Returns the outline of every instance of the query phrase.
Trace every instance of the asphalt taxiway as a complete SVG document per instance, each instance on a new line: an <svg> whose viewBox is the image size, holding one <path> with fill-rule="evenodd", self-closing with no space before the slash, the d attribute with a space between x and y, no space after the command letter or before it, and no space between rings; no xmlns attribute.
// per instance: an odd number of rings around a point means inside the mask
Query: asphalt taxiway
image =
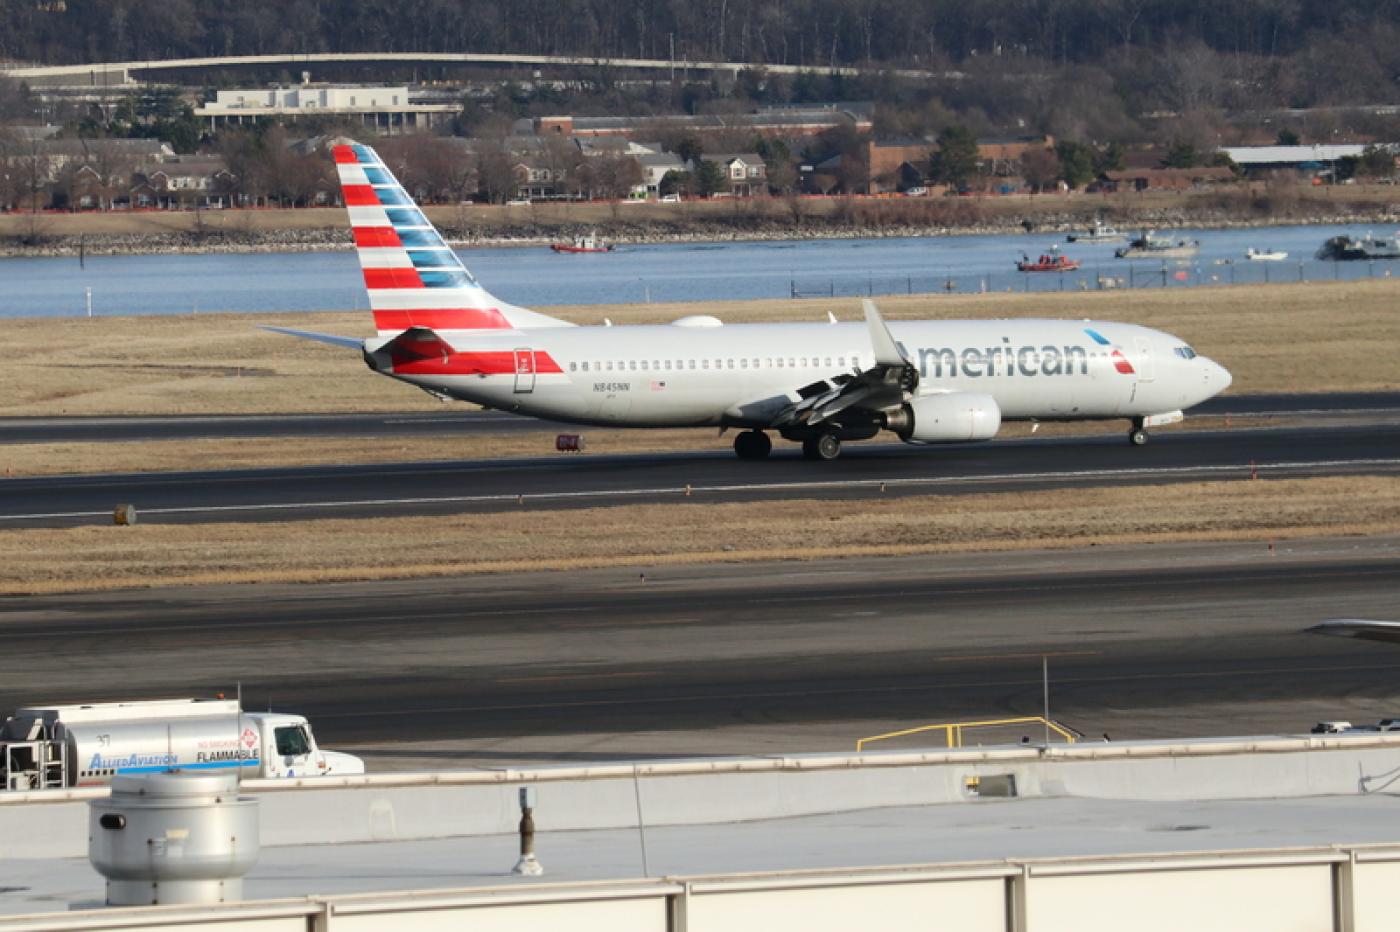
<svg viewBox="0 0 1400 932"><path fill-rule="evenodd" d="M132 504L143 521L190 522L292 520L329 517L413 516L530 507L590 506L679 500L736 501L806 498L822 499L1182 482L1261 475L1293 477L1400 472L1400 431L1371 425L1163 432L1142 448L1115 436L1020 439L920 448L894 444L852 444L837 462L806 463L794 449L780 449L766 462L744 462L725 452L614 455L240 470L18 478L0 481L0 528L109 524L115 505Z"/></svg>
<svg viewBox="0 0 1400 932"><path fill-rule="evenodd" d="M1301 628L1330 617L1396 617L1400 575L1400 537L1293 542L1271 550L1262 542L1088 549L1078 551L566 572L348 584L170 589L0 599L0 710L35 703L242 692L246 708L276 707L308 714L326 745L353 748L380 769L528 760L848 750L857 738L913 724L1039 714L1042 707L1041 658L1049 660L1052 715L1092 737L1171 737L1301 731L1320 719L1371 721L1400 713L1400 648L1301 634Z"/></svg>
<svg viewBox="0 0 1400 932"><path fill-rule="evenodd" d="M97 442L225 438L442 436L565 430L578 428L510 413L478 410L459 405L444 405L440 410L427 412L348 414L156 416L34 416L0 417L0 443ZM1215 397L1191 410L1190 418L1253 417L1300 417L1329 419L1366 416L1400 416L1400 392L1362 393L1242 394Z"/></svg>

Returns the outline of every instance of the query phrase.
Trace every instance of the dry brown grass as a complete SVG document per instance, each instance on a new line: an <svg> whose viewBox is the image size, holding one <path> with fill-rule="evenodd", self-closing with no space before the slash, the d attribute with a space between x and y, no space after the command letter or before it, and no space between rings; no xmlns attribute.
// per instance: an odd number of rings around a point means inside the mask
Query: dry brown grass
<svg viewBox="0 0 1400 932"><path fill-rule="evenodd" d="M165 585L403 578L506 571L730 561L782 560L983 550L989 551L1190 540L1255 540L1400 531L1400 477L1352 477L1301 480L1212 482L1171 487L1169 507L1158 507L1164 494L1141 487L1108 487L1088 497L1075 490L959 496L923 496L884 500L719 504L696 498L668 504L573 510L535 510L375 521L372 534L353 519L254 524L150 525L0 532L0 548L10 556L0 568L0 593L14 594ZM587 534L538 534L540 526L589 529Z"/></svg>
<svg viewBox="0 0 1400 932"><path fill-rule="evenodd" d="M367 313L332 313L317 315L202 315L83 319L24 319L5 322L7 369L0 415L229 414L435 410L440 404L413 388L369 373L355 353L261 331L256 324L268 323L354 335L370 333ZM1400 280L1362 282L1059 294L937 295L884 298L880 305L891 318L1093 317L1139 323L1173 332L1232 369L1236 392L1376 390L1400 385L1400 327L1395 326ZM846 320L859 317L855 299L814 299L672 304L642 304L545 309L578 323L597 323L607 316L617 323L660 322L703 311L732 322L821 320L829 310Z"/></svg>

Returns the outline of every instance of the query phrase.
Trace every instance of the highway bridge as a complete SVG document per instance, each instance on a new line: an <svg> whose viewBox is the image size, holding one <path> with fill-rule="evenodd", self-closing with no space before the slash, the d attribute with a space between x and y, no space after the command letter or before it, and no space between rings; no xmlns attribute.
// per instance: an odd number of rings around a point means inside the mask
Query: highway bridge
<svg viewBox="0 0 1400 932"><path fill-rule="evenodd" d="M672 59L594 58L571 56L514 54L405 52L401 53L322 53L208 57L149 61L99 62L70 65L31 65L7 67L1 73L35 87L71 87L104 88L150 82L171 82L174 78L209 71L233 69L244 71L301 71L317 65L341 66L358 64L376 68L459 69L512 69L551 70L606 69L674 76L678 72L686 76L734 75L756 65L746 62L693 61ZM852 67L815 68L798 65L772 64L763 66L769 73L789 75L808 72L854 76L878 70ZM889 72L907 77L932 77L932 72L902 69Z"/></svg>

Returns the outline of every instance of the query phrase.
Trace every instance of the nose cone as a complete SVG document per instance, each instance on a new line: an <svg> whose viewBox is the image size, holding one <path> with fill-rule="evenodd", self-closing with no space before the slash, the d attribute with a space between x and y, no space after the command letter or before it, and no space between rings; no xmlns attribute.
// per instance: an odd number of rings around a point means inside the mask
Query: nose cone
<svg viewBox="0 0 1400 932"><path fill-rule="evenodd" d="M1233 379L1231 373L1222 366L1212 360L1208 360L1208 367L1206 379L1208 384L1214 388L1213 394L1218 394L1226 390L1232 383Z"/></svg>
<svg viewBox="0 0 1400 932"><path fill-rule="evenodd" d="M1200 396L1196 403L1202 402L1218 395L1224 391L1232 384L1233 378L1229 371L1214 361L1203 357L1198 357L1198 362L1202 363L1201 367L1203 379Z"/></svg>

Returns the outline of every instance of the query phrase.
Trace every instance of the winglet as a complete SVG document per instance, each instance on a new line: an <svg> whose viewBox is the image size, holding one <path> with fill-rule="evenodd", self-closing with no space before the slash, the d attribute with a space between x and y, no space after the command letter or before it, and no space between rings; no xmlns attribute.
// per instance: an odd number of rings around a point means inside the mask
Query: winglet
<svg viewBox="0 0 1400 932"><path fill-rule="evenodd" d="M901 367L908 364L908 358L893 337L873 301L865 298L862 303L870 334L875 362L881 365Z"/></svg>

